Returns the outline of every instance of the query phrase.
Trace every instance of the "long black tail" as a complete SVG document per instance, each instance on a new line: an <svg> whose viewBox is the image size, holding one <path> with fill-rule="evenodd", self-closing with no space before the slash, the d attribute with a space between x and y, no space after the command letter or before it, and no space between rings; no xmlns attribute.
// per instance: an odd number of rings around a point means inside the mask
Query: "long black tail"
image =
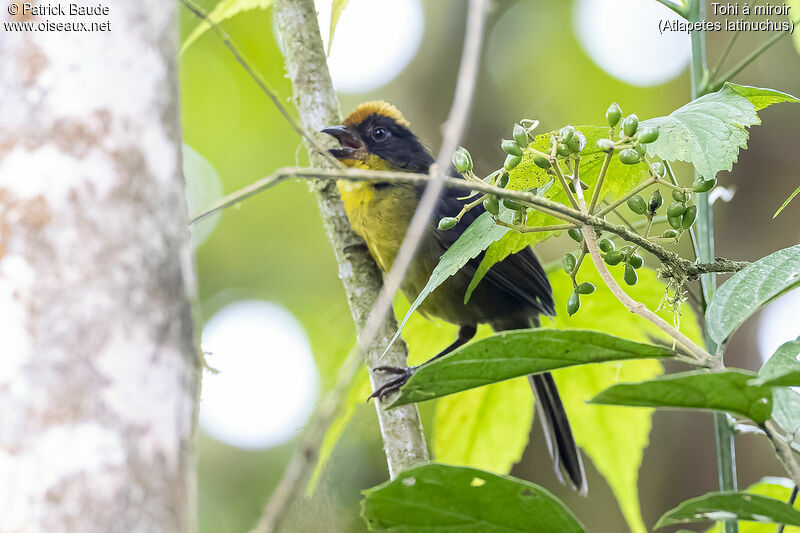
<svg viewBox="0 0 800 533"><path fill-rule="evenodd" d="M571 430L569 422L552 375L548 373L530 375L529 380L536 399L537 411L542 422L550 454L555 464L555 470L559 480L565 483L565 477L574 490L584 495L588 492L582 460Z"/></svg>

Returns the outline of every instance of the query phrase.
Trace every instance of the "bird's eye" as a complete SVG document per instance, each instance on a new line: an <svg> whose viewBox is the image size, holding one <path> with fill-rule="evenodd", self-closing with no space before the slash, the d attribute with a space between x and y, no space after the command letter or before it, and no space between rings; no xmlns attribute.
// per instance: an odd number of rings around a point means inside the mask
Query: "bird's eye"
<svg viewBox="0 0 800 533"><path fill-rule="evenodd" d="M383 141L387 136L388 138L388 132L385 128L379 127L372 130L372 138L376 141Z"/></svg>

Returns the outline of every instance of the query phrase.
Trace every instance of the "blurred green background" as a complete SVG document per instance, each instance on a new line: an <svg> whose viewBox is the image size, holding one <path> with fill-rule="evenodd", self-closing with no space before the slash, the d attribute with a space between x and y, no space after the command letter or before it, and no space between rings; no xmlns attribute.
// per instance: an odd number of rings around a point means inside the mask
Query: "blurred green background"
<svg viewBox="0 0 800 533"><path fill-rule="evenodd" d="M336 266L313 197L305 183L288 182L256 196L194 230L209 235L195 250L202 318L207 322L224 307L241 300L266 301L287 310L305 332L318 379L294 359L309 352L251 340L247 347L261 362L245 370L254 388L241 387L221 415L241 431L258 427L260 418L299 405L297 418L268 444L236 446L202 432L199 441L200 529L205 533L246 531L253 526L295 447L310 406L332 383L354 335ZM655 0L497 1L493 3L471 120L462 144L470 149L478 171L489 172L503 160L499 139L509 136L513 122L521 118L541 119L540 133L567 124L603 123L605 109L612 100L643 119L668 113L689 100L689 81L685 48L664 45L652 17L637 11L637 4L655 4ZM214 168L220 180L188 178L195 209L268 174L278 167L306 163L306 155L292 129L213 33L208 31L182 55L180 65L184 141ZM409 65L377 87L359 90L352 71L373 74L374 55L390 57L397 42L415 43L411 28L414 18L374 15L381 8L354 1L344 14L333 47L355 41L360 50L347 48L351 73L336 82L351 91L340 95L343 114L362 101L379 98L395 103L433 148L440 144L440 126L448 113L461 51L466 2L453 0L395 1L419 7L424 27L419 45L406 52ZM800 106L782 105L762 111L763 126L751 129L751 141L731 173L720 173L719 182L734 194L729 203L716 203L717 255L749 261L800 241L800 199L773 221L772 213L800 182L796 158ZM715 489L716 477L711 415L703 413L658 411L639 479L644 519L651 526L660 514L685 499ZM336 448L314 498L295 503L284 531L301 532L364 532L358 513L359 491L384 481L387 476L373 405L362 405ZM590 497L581 499L556 482L539 428L535 425L530 445L512 474L544 485L567 503L593 532L627 531L623 518L601 476L588 464ZM291 88L284 75L282 57L274 36L271 11L248 11L225 22L226 30L291 110ZM772 312L762 324L752 320L736 334L726 356L731 365L757 369L762 350L800 335L800 326ZM735 78L736 82L800 94L800 58L788 37ZM744 435L737 440L740 485L745 486L765 475L782 475L766 440ZM730 57L728 67L768 36L760 33L743 33ZM536 248L544 263L559 259L567 244L555 238ZM708 33L709 60L712 66L731 36L727 32ZM634 65L598 66L587 51L608 58L635 58ZM192 15L180 7L181 34L184 39L198 23ZM603 9L628 26L618 30L596 10ZM222 349L208 357L226 373ZM800 308L797 298L783 301L784 308ZM251 406L237 415L237 399ZM211 10L216 1L204 0L198 3ZM683 168L682 182L692 179ZM422 411L429 424L430 408Z"/></svg>

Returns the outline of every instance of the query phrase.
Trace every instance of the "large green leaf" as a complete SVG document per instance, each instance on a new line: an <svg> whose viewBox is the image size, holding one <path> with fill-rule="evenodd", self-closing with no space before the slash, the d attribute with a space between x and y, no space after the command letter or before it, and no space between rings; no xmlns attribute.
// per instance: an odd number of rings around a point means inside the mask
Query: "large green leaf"
<svg viewBox="0 0 800 533"><path fill-rule="evenodd" d="M209 20L216 24L220 23L242 12L257 9L268 9L272 4L272 0L220 0L208 15ZM211 26L208 21L202 20L189 35L181 46L180 54L184 53L186 49L208 30Z"/></svg>
<svg viewBox="0 0 800 533"><path fill-rule="evenodd" d="M571 423L576 442L591 459L598 471L603 475L614 494L631 531L638 533L647 533L641 514L638 490L638 473L644 451L648 447L653 409L645 408L634 410L624 407L589 404L585 401L615 383L652 379L663 372L660 361L651 359L578 366L555 371L554 376ZM578 280L592 282L597 286L596 293L583 297L580 311L571 317L565 310L567 299L572 290L572 281L561 268L549 273L556 301L557 314L552 325L560 329L572 327L598 330L632 340L647 342L656 337L669 342L664 333L646 320L627 311L606 287L593 264L588 260L583 262ZM639 269L639 281L633 288L623 284L623 268L612 268L612 274L632 297L656 310L665 294L665 286L648 267ZM694 340L702 344L701 333L696 318L690 309L685 308L680 330ZM673 318L667 309L656 311L664 319L672 322Z"/></svg>
<svg viewBox="0 0 800 533"><path fill-rule="evenodd" d="M738 520L775 524L779 523L800 526L800 512L787 503L777 499L746 492L713 492L683 502L663 515L656 524L656 528L670 525L717 520L733 521Z"/></svg>
<svg viewBox="0 0 800 533"><path fill-rule="evenodd" d="M791 388L775 388L773 391L773 406L771 416L778 424L782 428L789 434L794 434L800 430L800 394Z"/></svg>
<svg viewBox="0 0 800 533"><path fill-rule="evenodd" d="M747 493L769 497L782 501L788 501L792 490L793 484L791 480L784 478L766 477L746 489ZM776 533L776 527L774 524L761 522L746 522L744 521L739 523L739 533ZM717 523L705 532L707 533L725 533L723 523ZM800 533L800 527L788 526L784 529L784 533ZM794 509L800 508L800 502L795 502Z"/></svg>
<svg viewBox="0 0 800 533"><path fill-rule="evenodd" d="M763 423L769 418L772 406L772 392L771 387L750 384L755 374L742 370L729 369L721 372L693 371L670 375L643 382L617 384L602 392L593 399L593 403L613 405L702 409L727 411L745 416L758 423Z"/></svg>
<svg viewBox="0 0 800 533"><path fill-rule="evenodd" d="M737 328L763 305L783 293L800 285L800 244L775 252L753 263L734 275L721 286L714 295L705 313L707 329L710 336L719 344L729 337Z"/></svg>
<svg viewBox="0 0 800 533"><path fill-rule="evenodd" d="M514 231L510 231L490 245L485 256L475 274L465 297L466 300L491 266L509 255L552 236L551 232L537 232L524 234ZM581 153L580 177L589 187L586 193L590 198L593 193L606 152L599 149L596 144L597 140L608 137L608 127L582 125L575 128L586 136L586 146ZM610 196L616 199L648 177L648 170L645 164L623 165L616 156L610 162L600 199ZM526 154L520 164L510 172L509 188L515 190L525 190L541 187L554 178L534 163L532 155ZM531 227L538 227L560 224L564 221L537 211L530 211L526 224ZM568 205L567 197L564 189L556 184L548 189L542 196L551 200ZM536 136L530 146L547 153L550 143L550 136L557 132L548 132Z"/></svg>
<svg viewBox="0 0 800 533"><path fill-rule="evenodd" d="M466 391L442 398L437 404L434 418L433 435L433 452L435 460L447 463L475 467L502 474L510 472L512 466L519 461L528 442L533 419L533 396L527 378L518 378Z"/></svg>
<svg viewBox="0 0 800 533"><path fill-rule="evenodd" d="M732 169L733 163L737 161L739 149L746 148L749 135L745 127L761 123L756 111L775 103L784 102L797 102L798 100L790 95L769 89L763 89L726 83L719 91L705 95L674 111L668 116L650 119L642 122L641 126L659 126L660 134L656 141L646 146L648 154L670 161L679 160L691 163L700 175L707 179L714 178L719 171Z"/></svg>
<svg viewBox="0 0 800 533"><path fill-rule="evenodd" d="M634 342L597 332L578 330L563 331L547 329L527 329L502 332L496 335L467 345L442 358L421 366L401 389L401 394L391 407L432 399L520 376L548 371L569 366L618 360L669 357L674 353L668 348Z"/></svg>
<svg viewBox="0 0 800 533"><path fill-rule="evenodd" d="M362 503L362 514L371 532L440 533L446 531L469 533L579 533L585 531L567 507L544 488L522 480L506 476L500 476L476 469L436 464L429 464L399 474L395 480L365 491Z"/></svg>
<svg viewBox="0 0 800 533"><path fill-rule="evenodd" d="M507 232L508 228L495 224L489 212L484 212L469 226L453 245L444 252L425 286L412 304L399 325L389 344L390 345L397 339L408 320L417 307L442 283L457 272L470 260L476 257L482 252L493 242L497 240ZM501 214L501 218L510 220L510 210L505 209Z"/></svg>

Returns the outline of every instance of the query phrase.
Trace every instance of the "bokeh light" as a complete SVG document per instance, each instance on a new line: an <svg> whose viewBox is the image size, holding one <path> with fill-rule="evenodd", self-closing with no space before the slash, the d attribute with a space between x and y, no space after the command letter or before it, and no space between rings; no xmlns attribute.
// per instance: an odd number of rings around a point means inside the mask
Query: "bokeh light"
<svg viewBox="0 0 800 533"><path fill-rule="evenodd" d="M420 0L350 0L338 23L329 55L328 63L334 84L338 91L348 93L363 93L385 85L399 75L414 57L421 43L424 30L424 15ZM323 43L329 43L332 0L315 0Z"/></svg>
<svg viewBox="0 0 800 533"><path fill-rule="evenodd" d="M678 76L688 64L691 52L690 39L686 32L659 32L659 20L680 18L665 6L654 1L630 0L578 0L574 7L574 24L577 37L586 52L596 64L613 76L632 85L641 86L659 85Z"/></svg>
<svg viewBox="0 0 800 533"><path fill-rule="evenodd" d="M208 373L204 378L199 420L203 430L218 440L240 448L259 449L275 445L290 439L304 424L311 412L317 397L319 381L309 342L303 329L294 317L282 307L272 303L250 300L229 304L213 316L203 330L202 346L209 364L220 372L216 374Z"/></svg>
<svg viewBox="0 0 800 533"><path fill-rule="evenodd" d="M765 308L761 314L758 326L758 345L761 356L764 361L771 357L782 344L797 339L800 335L800 322L797 318L797 312L800 308L800 290L794 290L776 299Z"/></svg>

